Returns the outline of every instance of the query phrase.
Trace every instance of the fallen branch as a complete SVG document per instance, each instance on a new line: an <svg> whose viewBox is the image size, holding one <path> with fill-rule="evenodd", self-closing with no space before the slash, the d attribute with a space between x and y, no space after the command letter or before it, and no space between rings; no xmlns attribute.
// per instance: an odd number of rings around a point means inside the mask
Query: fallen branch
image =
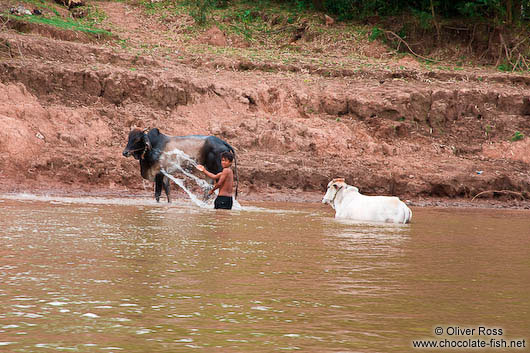
<svg viewBox="0 0 530 353"><path fill-rule="evenodd" d="M436 62L440 62L441 61L422 56L414 52L406 41L401 38L400 36L395 33L391 31L385 31L386 34L390 34L397 38L399 41L399 43L403 43L414 56L421 58L428 61Z"/></svg>
<svg viewBox="0 0 530 353"><path fill-rule="evenodd" d="M479 193L472 198L471 201L474 201L474 199L484 194L491 193L495 194L493 193L507 194L519 196L523 200L525 199L524 195L522 193L508 190L488 190Z"/></svg>
<svg viewBox="0 0 530 353"><path fill-rule="evenodd" d="M446 25L441 25L441 27L457 31L469 31L470 29L468 28L464 28L454 27Z"/></svg>

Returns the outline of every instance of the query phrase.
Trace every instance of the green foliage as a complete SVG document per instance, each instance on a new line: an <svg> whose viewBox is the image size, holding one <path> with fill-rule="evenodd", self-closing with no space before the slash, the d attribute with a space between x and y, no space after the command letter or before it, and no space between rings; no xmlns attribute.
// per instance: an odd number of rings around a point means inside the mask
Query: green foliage
<svg viewBox="0 0 530 353"><path fill-rule="evenodd" d="M524 139L524 134L520 133L522 132L516 131L513 136L512 136L510 140L513 142L518 141Z"/></svg>
<svg viewBox="0 0 530 353"><path fill-rule="evenodd" d="M409 2L405 1L387 0L358 0L356 5L358 9L358 13L361 18L366 18L372 16L382 16L393 15L397 14L400 10L406 10Z"/></svg>
<svg viewBox="0 0 530 353"><path fill-rule="evenodd" d="M307 1L303 0L296 0L295 3L296 8L298 12L306 11L314 8L312 2Z"/></svg>
<svg viewBox="0 0 530 353"><path fill-rule="evenodd" d="M311 9L322 10L340 20L363 19L373 16L380 16L395 15L406 12L413 13L419 20L422 28L432 28L433 10L437 17L446 18L463 17L496 24L509 23L517 23L530 20L530 0L412 0L292 0L275 0L278 2L292 5L301 10ZM265 0L258 1L259 4Z"/></svg>
<svg viewBox="0 0 530 353"><path fill-rule="evenodd" d="M337 16L337 20L349 20L353 19L355 10L353 6L355 1L349 0L325 0L324 5L325 9L331 14Z"/></svg>
<svg viewBox="0 0 530 353"><path fill-rule="evenodd" d="M507 61L503 62L499 65L497 67L498 70L501 71L505 72L509 72L513 70L512 65L511 65Z"/></svg>
<svg viewBox="0 0 530 353"><path fill-rule="evenodd" d="M247 9L247 10L240 11L236 13L236 15L240 22L247 24L249 24L253 22L254 20L253 13L251 10Z"/></svg>
<svg viewBox="0 0 530 353"><path fill-rule="evenodd" d="M199 26L205 25L208 21L209 16L212 10L226 8L228 5L228 0L186 0L184 3L190 7L189 13L195 21Z"/></svg>
<svg viewBox="0 0 530 353"><path fill-rule="evenodd" d="M208 15L211 10L213 4L213 0L194 0L193 3L192 8L191 6L190 14L197 24L202 25L206 24Z"/></svg>
<svg viewBox="0 0 530 353"><path fill-rule="evenodd" d="M433 25L432 19L433 21L432 13L420 10L413 10L412 12L413 14L418 20L421 28L426 29L430 29L434 26Z"/></svg>
<svg viewBox="0 0 530 353"><path fill-rule="evenodd" d="M456 8L461 15L472 18L476 19L487 18L505 18L506 14L506 8L501 0L479 0L477 1L458 1Z"/></svg>
<svg viewBox="0 0 530 353"><path fill-rule="evenodd" d="M377 27L373 27L371 33L369 37L370 41L374 41L378 39L383 35L384 31Z"/></svg>

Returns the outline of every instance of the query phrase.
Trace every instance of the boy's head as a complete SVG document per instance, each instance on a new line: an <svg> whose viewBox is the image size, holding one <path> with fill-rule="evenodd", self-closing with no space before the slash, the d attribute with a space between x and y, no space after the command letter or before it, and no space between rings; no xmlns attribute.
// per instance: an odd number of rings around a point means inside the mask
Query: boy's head
<svg viewBox="0 0 530 353"><path fill-rule="evenodd" d="M221 162L226 161L227 164L230 165L231 165L232 161L233 161L234 157L232 153L228 151L225 151L221 153Z"/></svg>

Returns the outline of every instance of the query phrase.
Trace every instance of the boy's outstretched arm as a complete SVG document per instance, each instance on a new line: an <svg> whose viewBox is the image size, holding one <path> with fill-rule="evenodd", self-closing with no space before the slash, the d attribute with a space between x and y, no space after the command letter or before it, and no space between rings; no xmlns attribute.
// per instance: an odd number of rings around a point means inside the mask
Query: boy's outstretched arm
<svg viewBox="0 0 530 353"><path fill-rule="evenodd" d="M208 171L204 166L199 164L199 165L196 166L197 169L202 172L209 177L214 180L220 179L222 172L218 173L219 174L214 174Z"/></svg>

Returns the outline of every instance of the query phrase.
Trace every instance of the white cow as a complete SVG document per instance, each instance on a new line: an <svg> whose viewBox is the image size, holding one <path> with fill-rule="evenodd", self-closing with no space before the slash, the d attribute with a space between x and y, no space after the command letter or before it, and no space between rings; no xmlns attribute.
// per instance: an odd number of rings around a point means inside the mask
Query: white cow
<svg viewBox="0 0 530 353"><path fill-rule="evenodd" d="M362 195L356 187L346 184L343 178L335 178L328 185L327 191L322 201L331 205L336 212L335 218L346 218L355 220L397 223L409 223L412 217L412 211L399 198L386 196L370 196Z"/></svg>

